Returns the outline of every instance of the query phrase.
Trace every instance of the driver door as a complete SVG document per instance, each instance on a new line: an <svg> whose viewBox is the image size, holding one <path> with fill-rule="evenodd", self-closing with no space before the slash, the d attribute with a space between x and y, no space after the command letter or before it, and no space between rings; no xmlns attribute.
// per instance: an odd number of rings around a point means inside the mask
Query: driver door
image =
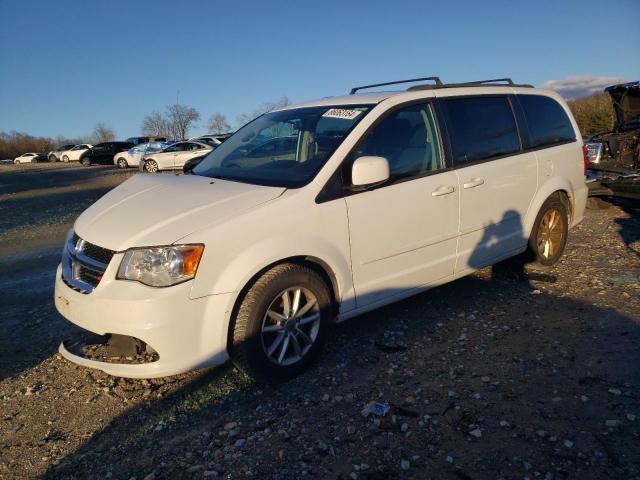
<svg viewBox="0 0 640 480"><path fill-rule="evenodd" d="M354 192L346 197L350 234L353 277L358 308L383 304L408 295L453 275L456 257L459 221L459 202L458 181L455 172L446 169L433 110L430 102L398 108L387 115L360 143L346 163L345 179L349 185L351 163L360 156L380 156L389 160L390 178L387 183L367 191Z"/></svg>

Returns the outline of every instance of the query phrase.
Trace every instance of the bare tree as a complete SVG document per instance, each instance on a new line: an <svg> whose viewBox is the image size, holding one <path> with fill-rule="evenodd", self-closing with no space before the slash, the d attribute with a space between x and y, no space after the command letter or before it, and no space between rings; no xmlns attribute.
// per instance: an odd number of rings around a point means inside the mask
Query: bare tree
<svg viewBox="0 0 640 480"><path fill-rule="evenodd" d="M200 118L200 113L194 108L179 104L174 104L166 107L167 113L167 119L168 119L173 138L177 140L186 138L190 129Z"/></svg>
<svg viewBox="0 0 640 480"><path fill-rule="evenodd" d="M250 113L243 113L237 116L236 119L238 126L242 126L256 118L261 115L286 106L291 103L288 97L284 96L274 103L270 102L264 103L254 111Z"/></svg>
<svg viewBox="0 0 640 480"><path fill-rule="evenodd" d="M155 111L145 117L144 117L142 125L142 134L152 136L171 137L171 131L169 123L165 117L158 111Z"/></svg>
<svg viewBox="0 0 640 480"><path fill-rule="evenodd" d="M112 141L116 138L113 130L107 126L102 122L98 122L95 126L93 132L93 139L95 144L100 143Z"/></svg>
<svg viewBox="0 0 640 480"><path fill-rule="evenodd" d="M216 112L210 117L208 127L208 131L215 134L219 134L228 132L231 128L227 121L225 116L223 114Z"/></svg>

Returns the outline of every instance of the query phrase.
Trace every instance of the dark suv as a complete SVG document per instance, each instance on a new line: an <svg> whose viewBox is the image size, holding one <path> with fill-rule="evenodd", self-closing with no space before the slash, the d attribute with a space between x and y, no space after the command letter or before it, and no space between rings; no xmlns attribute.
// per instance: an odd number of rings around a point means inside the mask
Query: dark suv
<svg viewBox="0 0 640 480"><path fill-rule="evenodd" d="M89 166L95 164L104 164L113 165L113 157L118 153L128 150L134 146L134 143L126 141L125 142L119 141L112 142L106 142L95 145L80 156L80 163L84 166Z"/></svg>

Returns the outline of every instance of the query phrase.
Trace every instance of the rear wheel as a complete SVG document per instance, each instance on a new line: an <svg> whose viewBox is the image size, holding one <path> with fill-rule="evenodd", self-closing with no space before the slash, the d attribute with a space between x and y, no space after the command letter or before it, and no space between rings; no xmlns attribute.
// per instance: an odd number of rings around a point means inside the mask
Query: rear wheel
<svg viewBox="0 0 640 480"><path fill-rule="evenodd" d="M529 249L536 261L541 264L546 266L550 266L558 262L564 251L566 245L568 234L568 220L567 209L565 205L557 195L553 195L546 200L542 206L539 212L533 227L529 241Z"/></svg>
<svg viewBox="0 0 640 480"><path fill-rule="evenodd" d="M127 160L123 158L119 158L117 162L117 164L118 168L122 169L126 169L128 166Z"/></svg>
<svg viewBox="0 0 640 480"><path fill-rule="evenodd" d="M159 169L157 164L156 161L152 160L146 160L144 164L144 170L149 173L157 173Z"/></svg>
<svg viewBox="0 0 640 480"><path fill-rule="evenodd" d="M322 349L331 320L331 301L327 285L316 272L304 266L296 264L281 264L266 272L253 284L244 297L236 315L232 336L232 359L244 371L257 378L270 381L281 381L291 378L306 369L318 356Z"/></svg>
<svg viewBox="0 0 640 480"><path fill-rule="evenodd" d="M81 164L86 167L92 166L91 165L91 160L87 157L81 159Z"/></svg>
<svg viewBox="0 0 640 480"><path fill-rule="evenodd" d="M48 158L49 162L57 162L58 160L55 155L50 155Z"/></svg>

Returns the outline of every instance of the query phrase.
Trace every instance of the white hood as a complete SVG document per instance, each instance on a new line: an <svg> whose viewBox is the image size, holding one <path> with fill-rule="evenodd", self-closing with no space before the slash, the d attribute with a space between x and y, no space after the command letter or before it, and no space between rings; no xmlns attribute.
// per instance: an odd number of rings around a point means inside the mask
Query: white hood
<svg viewBox="0 0 640 480"><path fill-rule="evenodd" d="M168 245L200 229L280 196L285 188L259 186L192 175L179 176L162 174L137 174L108 193L81 214L74 224L75 232L82 238L93 244L116 251L138 246Z"/></svg>

